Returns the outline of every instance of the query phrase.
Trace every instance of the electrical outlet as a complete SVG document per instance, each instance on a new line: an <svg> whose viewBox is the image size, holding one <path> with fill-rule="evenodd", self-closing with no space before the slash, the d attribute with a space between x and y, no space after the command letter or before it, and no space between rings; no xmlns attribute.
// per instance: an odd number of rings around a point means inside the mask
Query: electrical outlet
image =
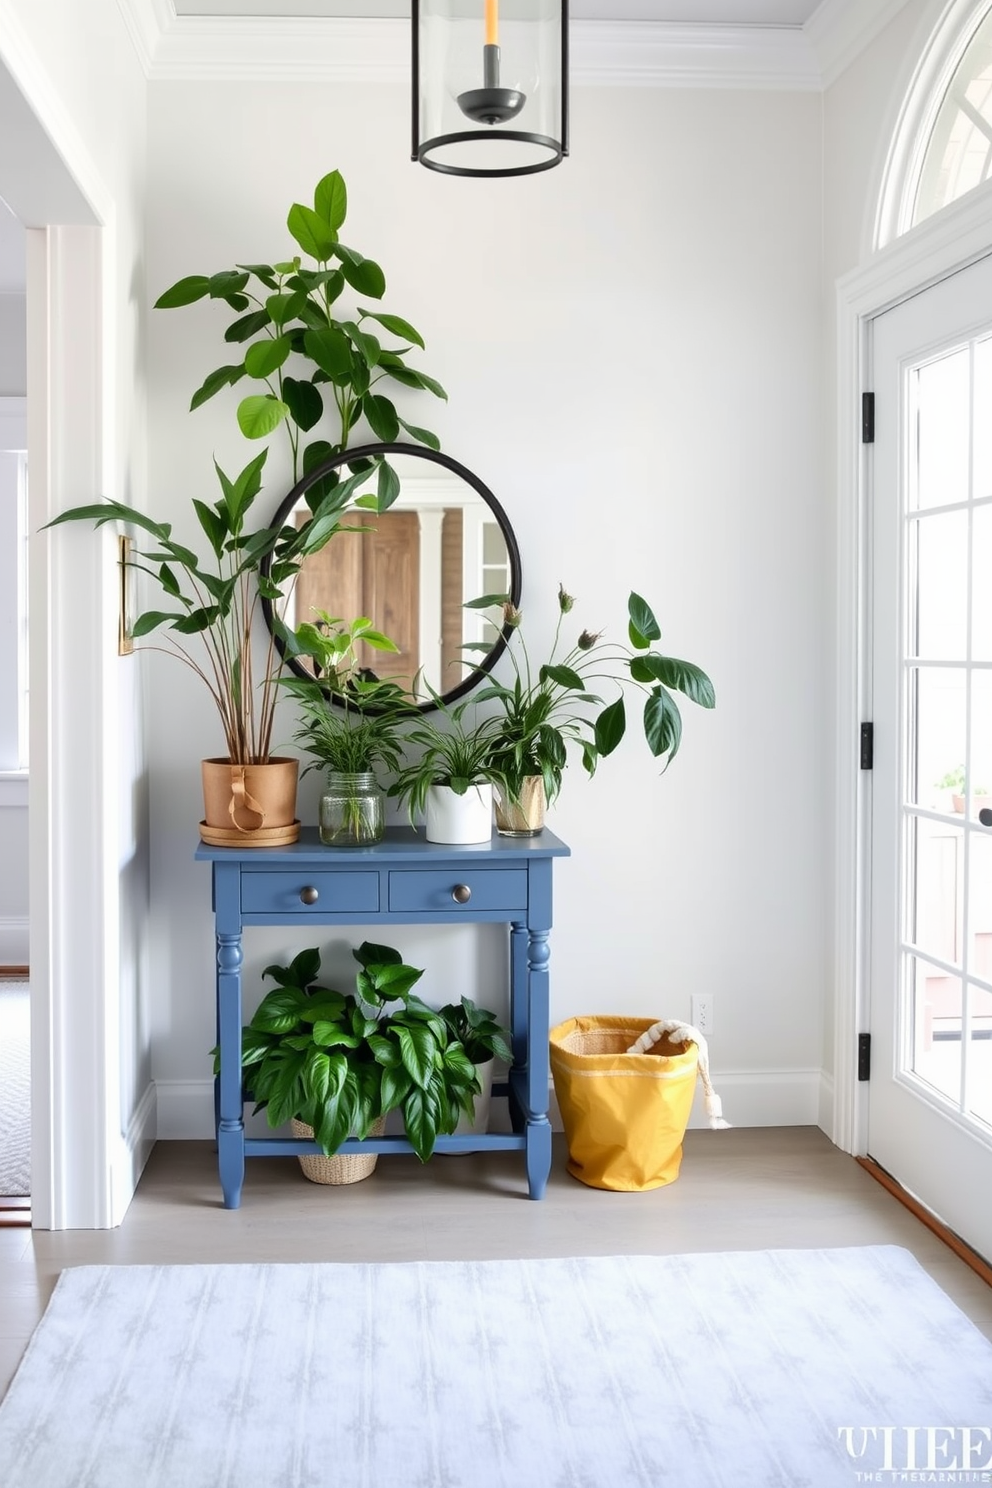
<svg viewBox="0 0 992 1488"><path fill-rule="evenodd" d="M712 1033L714 1020L714 999L712 995L696 993L691 995L691 1023L701 1034L708 1036Z"/></svg>

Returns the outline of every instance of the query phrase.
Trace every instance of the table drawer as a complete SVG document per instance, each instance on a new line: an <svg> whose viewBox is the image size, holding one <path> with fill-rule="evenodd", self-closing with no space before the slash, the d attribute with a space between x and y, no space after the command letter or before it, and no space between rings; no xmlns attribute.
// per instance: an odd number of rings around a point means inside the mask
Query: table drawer
<svg viewBox="0 0 992 1488"><path fill-rule="evenodd" d="M436 871L394 871L389 874L389 910L393 912L456 912L461 908L469 919L474 911L526 910L528 903L528 875L525 869L451 869Z"/></svg>
<svg viewBox="0 0 992 1488"><path fill-rule="evenodd" d="M289 872L243 872L242 877L242 912L246 914L269 913L286 914L366 912L374 913L379 911L379 875L375 872L349 871L331 872L302 870Z"/></svg>

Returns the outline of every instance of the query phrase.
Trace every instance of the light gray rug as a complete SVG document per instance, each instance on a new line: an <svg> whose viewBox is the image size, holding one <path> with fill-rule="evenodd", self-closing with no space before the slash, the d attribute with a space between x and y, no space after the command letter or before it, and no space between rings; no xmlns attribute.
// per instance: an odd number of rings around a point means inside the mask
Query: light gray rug
<svg viewBox="0 0 992 1488"><path fill-rule="evenodd" d="M0 1412L0 1483L9 1488L483 1488L850 1488L866 1474L904 1467L911 1429L914 1467L924 1469L933 1427L944 1468L967 1447L973 1469L988 1468L992 1452L992 1346L902 1248L874 1247L831 1250L459 1263L84 1267L64 1272Z"/></svg>
<svg viewBox="0 0 992 1488"><path fill-rule="evenodd" d="M30 1080L29 989L26 980L0 980L0 1197L30 1195Z"/></svg>

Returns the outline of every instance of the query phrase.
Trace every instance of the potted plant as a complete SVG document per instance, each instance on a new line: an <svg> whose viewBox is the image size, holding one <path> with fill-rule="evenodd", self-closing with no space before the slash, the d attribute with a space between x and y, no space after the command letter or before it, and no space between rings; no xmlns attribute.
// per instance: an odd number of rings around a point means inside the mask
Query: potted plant
<svg viewBox="0 0 992 1488"><path fill-rule="evenodd" d="M159 587L167 607L145 610L132 625L135 639L163 629L168 643L158 648L178 657L207 687L221 718L227 755L203 762L205 813L200 835L213 845L276 845L296 840L296 759L274 759L271 750L275 703L286 658L296 647L285 620L300 564L339 531L341 513L378 465L376 492L357 500L384 511L399 492L399 478L384 460L357 460L355 470L336 469L311 486L306 496L311 515L301 527L247 529L246 516L261 487L266 449L233 480L216 466L223 497L213 506L194 498L193 511L207 544L205 558L174 536L172 526L115 500L65 511L50 525L79 520L122 523L148 534L152 543L127 561ZM333 170L316 187L313 209L294 203L286 223L297 244L316 261L312 268L299 255L286 262L238 266L207 276L187 276L160 296L155 307L172 309L206 298L223 302L236 313L223 338L242 358L212 371L191 398L191 411L246 377L266 387L240 401L236 415L244 436L263 440L282 426L288 436L294 479L347 448L352 431L364 421L380 439L395 440L401 426L415 439L437 449L436 435L403 420L379 385L385 382L446 397L440 384L406 364L406 357L424 342L413 326L397 316L361 307L337 317L337 303L347 289L379 301L386 290L382 268L338 239L348 206L344 180ZM255 622L263 598L271 603L275 637ZM374 325L402 343L386 347L370 328ZM332 437L303 440L324 420ZM275 805L268 805L264 792L275 775Z"/></svg>
<svg viewBox="0 0 992 1488"><path fill-rule="evenodd" d="M366 942L351 953L359 964L355 992L340 992L319 983L320 951L314 947L301 951L288 966L272 965L262 974L278 984L263 999L241 1037L245 1097L254 1100L273 1129L294 1120L329 1158L351 1134L363 1139L393 1110L401 1111L406 1135L421 1161L431 1158L438 1135L453 1133L462 1112L470 1112L479 1087L471 1060L442 1018L411 992L423 971L406 965L395 949Z"/></svg>
<svg viewBox="0 0 992 1488"><path fill-rule="evenodd" d="M460 1043L475 1068L481 1091L475 1098L473 1117L463 1113L455 1133L478 1133L487 1131L491 1096L494 1062L497 1057L510 1065L513 1059L509 1030L498 1023L494 1013L478 1006L464 995L458 1003L449 1003L438 1009L438 1016L444 1021L451 1039Z"/></svg>
<svg viewBox="0 0 992 1488"><path fill-rule="evenodd" d="M951 808L955 814L963 814L966 807L966 768L961 764L951 771L947 772L937 784L936 789L951 791ZM972 804L976 812L992 806L992 796L983 785L976 785L972 791Z"/></svg>
<svg viewBox="0 0 992 1488"><path fill-rule="evenodd" d="M452 844L489 842L493 830L493 788L502 778L492 758L498 723L494 718L478 718L473 698L452 706L446 705L435 691L429 688L441 722L426 716L404 730L404 742L421 750L419 757L397 770L387 794L407 803L411 821L423 814L425 834L428 841Z"/></svg>
<svg viewBox="0 0 992 1488"><path fill-rule="evenodd" d="M303 773L317 767L326 771L326 787L319 804L319 835L325 846L368 846L382 839L385 829L385 793L375 774L377 765L394 772L401 766L401 725L418 710L415 700L394 682L380 678L358 663L357 648L361 643L384 653L396 653L396 645L363 617L349 623L320 611L317 620L299 625L294 638L299 656L309 658L314 678L285 678L282 685L297 701L301 720L293 738L313 760Z"/></svg>
<svg viewBox="0 0 992 1488"><path fill-rule="evenodd" d="M711 679L697 666L650 649L661 633L652 609L633 591L628 598L628 644L604 641L602 632L581 631L572 646L561 654L563 618L571 612L575 599L559 586L556 628L547 660L536 667L530 659L521 626L522 614L504 595L485 596L468 604L479 609L501 606L503 622L513 630L507 647L514 678L509 684L494 678L476 696L476 702L495 701L499 708L496 730L490 739L489 766L497 783L496 829L506 835L531 836L543 829L545 806L558 795L571 749L578 749L590 777L601 759L613 753L625 736L627 725L625 690L632 688L643 695L642 734L653 757L664 757L666 769L680 749L682 718L672 688L706 709L716 706ZM599 695L605 683L616 691L608 702Z"/></svg>

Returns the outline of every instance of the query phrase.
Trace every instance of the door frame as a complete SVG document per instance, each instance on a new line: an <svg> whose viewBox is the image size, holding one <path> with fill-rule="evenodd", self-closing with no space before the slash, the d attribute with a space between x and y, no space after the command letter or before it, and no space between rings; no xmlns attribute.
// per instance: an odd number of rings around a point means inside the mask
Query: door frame
<svg viewBox="0 0 992 1488"><path fill-rule="evenodd" d="M992 252L992 182L987 182L876 253L868 262L836 282L837 370L837 467L835 524L836 558L834 844L834 979L832 1139L843 1151L865 1156L867 1148L868 1091L857 1075L858 1033L868 1032L871 773L860 769L859 740L860 722L871 719L870 632L871 571L870 508L871 500L869 450L861 441L861 394L872 389L870 323L875 317Z"/></svg>
<svg viewBox="0 0 992 1488"><path fill-rule="evenodd" d="M120 1040L117 1007L119 940L115 801L118 746L108 659L116 652L115 584L109 581L108 544L76 533L36 536L46 520L66 506L109 488L114 339L112 300L115 236L114 202L15 14L0 0L0 56L4 105L18 117L16 168L8 185L11 208L27 226L27 402L29 478L30 756L28 797L32 1054L32 1223L37 1229L104 1228L119 1223L130 1195L121 1162Z"/></svg>

